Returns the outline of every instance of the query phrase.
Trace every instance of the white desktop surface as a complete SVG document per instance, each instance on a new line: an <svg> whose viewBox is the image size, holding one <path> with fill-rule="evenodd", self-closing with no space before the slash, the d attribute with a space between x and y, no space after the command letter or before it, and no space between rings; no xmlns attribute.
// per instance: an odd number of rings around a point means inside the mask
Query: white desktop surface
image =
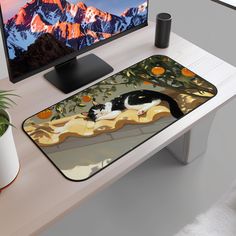
<svg viewBox="0 0 236 236"><path fill-rule="evenodd" d="M166 55L192 70L219 88L217 96L170 126L152 138L90 179L84 182L72 182L64 178L24 133L21 128L22 122L30 116L59 101L71 96L71 94L65 95L49 84L40 74L13 85L9 82L7 78L0 81L0 89L14 89L16 93L22 97L16 101L19 104L10 110L14 125L18 128L14 130L14 135L21 166L19 175L13 184L0 194L0 235L28 235L37 233L44 229L51 223L63 216L73 208L77 207L90 196L100 190L108 186L130 171L190 129L199 120L221 106L235 96L236 92L236 68L187 41L172 32L170 46L168 49L159 49L154 46L154 37L155 25L152 23L147 27L91 51L112 65L115 69L113 73L120 71L141 60L155 54L161 54Z"/></svg>

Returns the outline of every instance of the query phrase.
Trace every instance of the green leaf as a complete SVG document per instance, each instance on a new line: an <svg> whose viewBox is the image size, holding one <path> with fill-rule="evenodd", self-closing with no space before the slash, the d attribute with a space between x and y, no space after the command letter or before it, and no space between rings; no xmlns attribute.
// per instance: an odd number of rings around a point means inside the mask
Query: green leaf
<svg viewBox="0 0 236 236"><path fill-rule="evenodd" d="M1 136L5 133L7 129L10 124L8 119L3 116L0 116L0 136Z"/></svg>
<svg viewBox="0 0 236 236"><path fill-rule="evenodd" d="M6 91L0 90L0 109L5 109L12 105L12 104L16 104L13 100L8 97L11 96L19 97L19 96L8 92L12 92L10 91Z"/></svg>
<svg viewBox="0 0 236 236"><path fill-rule="evenodd" d="M83 104L78 104L79 107L85 107L87 105Z"/></svg>
<svg viewBox="0 0 236 236"><path fill-rule="evenodd" d="M2 110L4 111L13 105L17 104L10 98L8 97L20 97L17 95L12 93L11 94L12 90L4 91L6 90L0 90L0 110ZM6 130L9 125L13 126L6 117L0 115L0 136L4 134Z"/></svg>
<svg viewBox="0 0 236 236"><path fill-rule="evenodd" d="M60 119L60 115L56 115L52 117L51 120L51 121L55 120Z"/></svg>

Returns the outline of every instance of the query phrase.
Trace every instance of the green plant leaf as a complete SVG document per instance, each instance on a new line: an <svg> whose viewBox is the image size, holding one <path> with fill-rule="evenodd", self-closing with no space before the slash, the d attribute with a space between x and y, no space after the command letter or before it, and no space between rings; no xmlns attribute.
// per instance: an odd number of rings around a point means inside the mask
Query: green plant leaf
<svg viewBox="0 0 236 236"><path fill-rule="evenodd" d="M85 107L87 105L83 104L78 104L79 107Z"/></svg>
<svg viewBox="0 0 236 236"><path fill-rule="evenodd" d="M7 129L10 124L8 119L6 117L2 116L0 116L0 136L1 136L5 133Z"/></svg>
<svg viewBox="0 0 236 236"><path fill-rule="evenodd" d="M17 95L12 93L12 90L0 90L0 110L2 110L4 111L13 105L17 104L9 97L20 97ZM8 126L10 125L14 127L9 121L7 118L2 115L0 115L0 136L4 134Z"/></svg>

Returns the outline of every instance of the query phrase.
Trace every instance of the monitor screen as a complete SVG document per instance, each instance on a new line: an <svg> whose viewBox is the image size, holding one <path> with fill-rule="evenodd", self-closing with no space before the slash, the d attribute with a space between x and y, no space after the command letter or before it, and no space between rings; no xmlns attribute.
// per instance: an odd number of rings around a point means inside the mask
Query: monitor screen
<svg viewBox="0 0 236 236"><path fill-rule="evenodd" d="M29 1L21 0L1 0L1 19L3 39L7 58L9 74L12 81L21 79L34 74L73 57L111 40L117 36L122 35L147 24L148 12L148 0L85 0L81 1L75 0L33 0Z"/></svg>

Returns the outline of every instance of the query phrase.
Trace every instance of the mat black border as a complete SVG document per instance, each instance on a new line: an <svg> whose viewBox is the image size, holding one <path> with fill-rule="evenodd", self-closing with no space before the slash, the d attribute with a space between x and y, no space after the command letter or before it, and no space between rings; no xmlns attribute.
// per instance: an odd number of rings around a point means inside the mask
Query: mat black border
<svg viewBox="0 0 236 236"><path fill-rule="evenodd" d="M211 0L214 2L224 6L233 9L231 10L236 10L236 6L234 6L230 4L220 0Z"/></svg>
<svg viewBox="0 0 236 236"><path fill-rule="evenodd" d="M204 81L205 81L215 88L216 92L216 94L212 97L202 104L196 107L191 111L189 112L179 119L176 120L162 129L157 132L134 147L113 161L104 167L99 170L88 177L84 179L79 180L75 180L70 178L66 176L48 156L40 147L30 136L24 129L24 125L27 120L33 117L39 113L40 111L31 116L23 121L22 125L22 129L23 131L37 147L46 157L54 166L67 180L75 182L83 182L91 178L99 173L103 170L111 165L123 157L127 154L131 152L135 149L161 132L165 129L167 128L192 112L212 99L218 94L218 90L217 87L197 74L196 75ZM134 64L126 68L126 69L129 68L143 61L155 56L163 56L168 58L172 60L180 65L185 68L188 68L184 66L171 58L165 55L155 54L157 55L153 55ZM83 91L83 90L80 91L70 96L63 100L62 101L69 99L79 93ZM96 84L100 83L105 80L111 77L111 76L108 77L100 81L93 85L92 86L96 85ZM126 70L124 69L120 71L114 74L114 75L118 74L124 70ZM58 102L48 107L49 108L52 106L56 105ZM44 110L47 109L46 107ZM88 88L84 89L85 90Z"/></svg>

